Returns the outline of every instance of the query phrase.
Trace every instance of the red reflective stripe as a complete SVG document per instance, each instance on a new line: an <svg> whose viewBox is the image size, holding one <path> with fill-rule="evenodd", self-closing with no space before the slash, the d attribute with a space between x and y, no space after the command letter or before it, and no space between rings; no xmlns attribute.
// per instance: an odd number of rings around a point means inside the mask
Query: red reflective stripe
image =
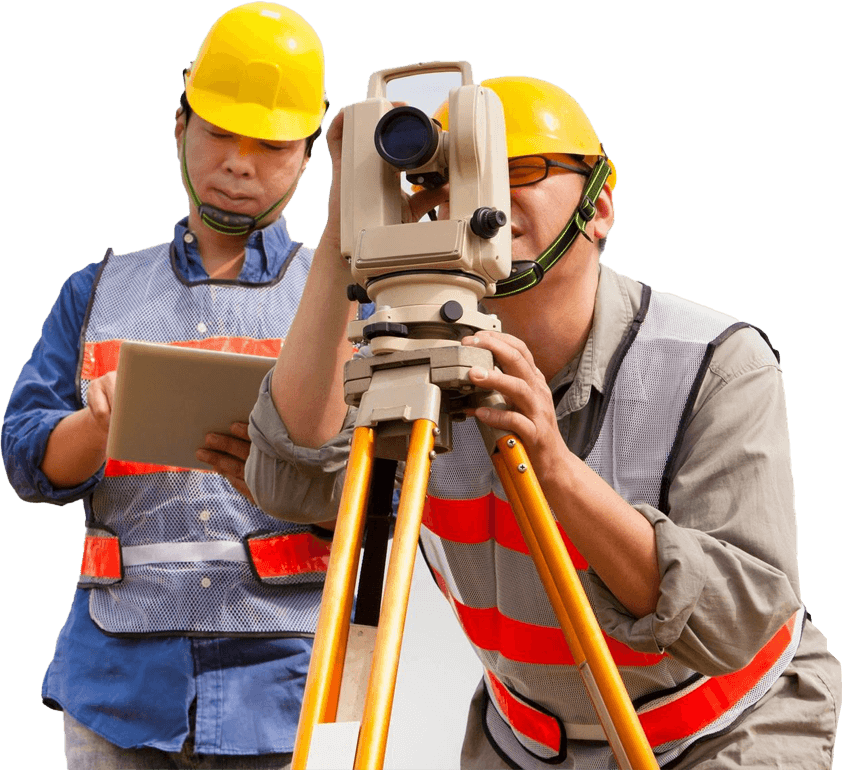
<svg viewBox="0 0 842 770"><path fill-rule="evenodd" d="M171 473L177 473L194 471L212 473L210 470L182 468L173 466L168 466L115 460L109 457L105 466L104 475L107 477L118 477L142 475L170 472Z"/></svg>
<svg viewBox="0 0 842 770"><path fill-rule="evenodd" d="M513 728L523 735L550 749L555 755L559 755L561 748L561 730L556 719L524 703L511 694L505 687L490 671L486 671L487 676L497 703L505 718Z"/></svg>
<svg viewBox="0 0 842 770"><path fill-rule="evenodd" d="M461 603L454 598L447 588L443 577L434 570L436 581L450 601L466 634L474 645L484 650L499 652L509 660L526 663L544 665L576 665L561 628L535 625L512 619L501 613L497 607L473 608ZM604 634L611 655L618 666L648 666L657 664L665 655L639 653Z"/></svg>
<svg viewBox="0 0 842 770"><path fill-rule="evenodd" d="M689 737L714 721L736 705L772 667L792 641L797 612L758 653L746 667L734 673L712 678L673 702L640 713L640 723L651 745L657 746L667 742Z"/></svg>
<svg viewBox="0 0 842 770"><path fill-rule="evenodd" d="M271 357L277 357L283 342L281 338L257 339L246 337L213 337L199 340L176 341L168 343L175 346ZM81 377L86 380L92 380L117 369L119 350L123 340L108 340L99 342L89 342L85 344Z"/></svg>
<svg viewBox="0 0 842 770"><path fill-rule="evenodd" d="M248 539L248 545L255 569L261 578L283 577L305 573L326 572L330 553L330 543L320 540L308 532L300 534Z"/></svg>
<svg viewBox="0 0 842 770"><path fill-rule="evenodd" d="M492 540L507 548L528 555L528 549L508 503L490 493L484 497L470 500L449 500L428 496L423 521L428 529L443 539L466 544L480 543ZM587 569L587 563L559 525L558 527L575 568L579 570Z"/></svg>
<svg viewBox="0 0 842 770"><path fill-rule="evenodd" d="M109 578L118 580L122 577L121 564L121 555L118 537L103 537L85 536L83 558L81 569L81 576L88 577Z"/></svg>

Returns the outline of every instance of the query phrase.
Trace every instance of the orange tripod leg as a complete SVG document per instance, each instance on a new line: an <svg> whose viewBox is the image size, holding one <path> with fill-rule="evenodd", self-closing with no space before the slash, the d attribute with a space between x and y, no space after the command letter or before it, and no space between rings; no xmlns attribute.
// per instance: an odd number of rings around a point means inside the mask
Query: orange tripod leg
<svg viewBox="0 0 842 770"><path fill-rule="evenodd" d="M292 763L293 770L305 770L313 734L316 724L335 721L358 566L365 521L366 505L374 458L374 432L372 428L360 427L355 429L337 521L311 660L303 700Z"/></svg>
<svg viewBox="0 0 842 770"><path fill-rule="evenodd" d="M354 768L358 770L376 770L383 766L412 576L429 476L435 424L429 420L419 418L413 425L393 540L374 653Z"/></svg>
<svg viewBox="0 0 842 770"><path fill-rule="evenodd" d="M494 463L548 595L620 768L624 770L657 770L658 766L577 574L521 441L512 434L498 440Z"/></svg>

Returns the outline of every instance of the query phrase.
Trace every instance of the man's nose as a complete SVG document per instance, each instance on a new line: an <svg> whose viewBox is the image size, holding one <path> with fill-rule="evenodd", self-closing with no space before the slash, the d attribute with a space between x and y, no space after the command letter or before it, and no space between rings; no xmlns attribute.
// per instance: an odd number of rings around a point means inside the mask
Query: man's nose
<svg viewBox="0 0 842 770"><path fill-rule="evenodd" d="M254 175L255 171L255 162L256 154L253 140L246 137L240 137L238 141L231 143L231 149L225 159L224 163L226 171L238 177L250 177Z"/></svg>

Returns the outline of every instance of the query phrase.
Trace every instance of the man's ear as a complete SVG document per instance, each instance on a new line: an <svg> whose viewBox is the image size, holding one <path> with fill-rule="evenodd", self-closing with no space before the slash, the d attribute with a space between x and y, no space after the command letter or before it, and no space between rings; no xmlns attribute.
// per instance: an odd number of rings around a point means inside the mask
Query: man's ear
<svg viewBox="0 0 842 770"><path fill-rule="evenodd" d="M176 112L175 117L176 120L174 133L177 145L177 152L180 152L182 136L186 128L187 123L183 108L179 107Z"/></svg>
<svg viewBox="0 0 842 770"><path fill-rule="evenodd" d="M600 240L606 237L612 226L614 219L613 196L611 188L606 183L603 188L598 197L596 203L596 214L593 221L594 225L594 234L595 240Z"/></svg>

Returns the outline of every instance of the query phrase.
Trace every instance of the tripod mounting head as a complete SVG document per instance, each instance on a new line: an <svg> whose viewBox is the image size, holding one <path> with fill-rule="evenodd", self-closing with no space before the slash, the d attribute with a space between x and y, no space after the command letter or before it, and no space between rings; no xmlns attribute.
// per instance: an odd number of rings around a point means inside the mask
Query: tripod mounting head
<svg viewBox="0 0 842 770"><path fill-rule="evenodd" d="M432 62L376 72L370 78L367 100L345 108L342 154L341 213L341 252L350 262L358 296L375 302L375 312L368 320L351 322L347 335L352 341L367 341L375 354L460 344L461 338L480 329L501 329L497 318L481 312L477 306L483 297L493 295L496 282L509 276L511 269L511 237L508 168L502 103L491 90L472 83L470 66L467 62ZM392 80L420 74L455 71L461 73L462 85L449 90L449 132L435 122L413 106L394 107L386 97L386 84ZM431 189L449 183L449 220L403 223L400 173L405 172L409 181Z"/></svg>

